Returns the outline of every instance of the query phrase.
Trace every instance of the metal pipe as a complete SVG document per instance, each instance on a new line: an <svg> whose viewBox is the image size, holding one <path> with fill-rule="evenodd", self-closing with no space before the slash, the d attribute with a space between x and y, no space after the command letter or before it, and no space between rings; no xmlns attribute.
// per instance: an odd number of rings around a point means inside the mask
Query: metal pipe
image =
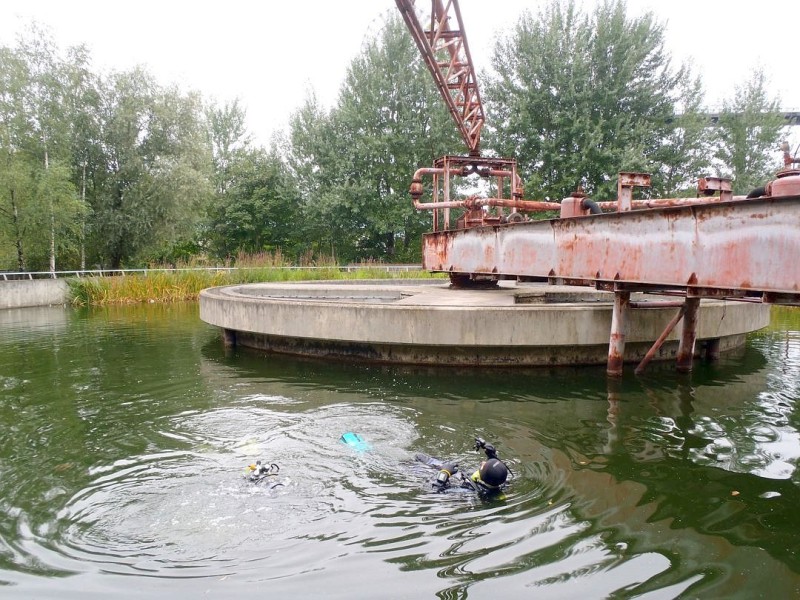
<svg viewBox="0 0 800 600"><path fill-rule="evenodd" d="M630 292L619 292L618 290L615 294L609 343L609 348L607 364L607 375L618 377L623 375L623 369L625 341L627 329L627 310L630 299Z"/></svg>
<svg viewBox="0 0 800 600"><path fill-rule="evenodd" d="M558 211L560 208L560 204L556 202L548 202L520 200L497 198L480 198L473 201L475 207L489 206L490 207L502 207L513 208L532 211ZM470 206L471 199L466 199L467 205Z"/></svg>
<svg viewBox="0 0 800 600"><path fill-rule="evenodd" d="M677 370L681 372L691 372L697 331L700 299L695 297L690 298L686 298L686 313L684 319L682 334L678 350L677 363Z"/></svg>
<svg viewBox="0 0 800 600"><path fill-rule="evenodd" d="M419 210L433 210L441 208L457 208L478 209L484 207L499 207L514 208L519 210L536 211L558 211L561 204L553 202L546 202L530 201L496 198L468 198L464 200L456 200L440 202L420 202L415 200L413 203L415 208Z"/></svg>
<svg viewBox="0 0 800 600"><path fill-rule="evenodd" d="M489 169L489 176L510 177L512 182L511 196L522 196L522 190L521 179L518 174L514 171L499 169Z"/></svg>
<svg viewBox="0 0 800 600"><path fill-rule="evenodd" d="M584 198L581 202L581 207L585 210L589 210L591 214L603 214L603 210L598 204L598 203L588 198Z"/></svg>
<svg viewBox="0 0 800 600"><path fill-rule="evenodd" d="M663 344L666 339L678 323L684 316L686 312L686 303L679 303L680 308L678 312L673 318L653 345L648 351L634 371L637 375L641 374Z"/></svg>

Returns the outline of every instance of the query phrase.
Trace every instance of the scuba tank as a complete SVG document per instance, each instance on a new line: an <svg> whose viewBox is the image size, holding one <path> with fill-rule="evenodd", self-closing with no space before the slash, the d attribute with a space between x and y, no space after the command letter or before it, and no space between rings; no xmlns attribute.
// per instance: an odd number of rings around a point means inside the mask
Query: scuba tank
<svg viewBox="0 0 800 600"><path fill-rule="evenodd" d="M254 484L258 484L266 480L270 477L278 475L280 468L277 464L271 463L268 465L262 464L262 461L258 460L255 464L248 465L245 475L246 479ZM278 487L283 485L282 483L278 482L270 486L270 488Z"/></svg>

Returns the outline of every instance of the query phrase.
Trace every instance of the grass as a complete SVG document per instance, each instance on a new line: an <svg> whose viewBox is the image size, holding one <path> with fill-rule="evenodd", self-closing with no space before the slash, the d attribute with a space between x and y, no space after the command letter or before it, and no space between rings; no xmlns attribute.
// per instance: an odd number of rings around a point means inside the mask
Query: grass
<svg viewBox="0 0 800 600"><path fill-rule="evenodd" d="M148 272L109 277L89 277L69 279L70 302L75 306L150 303L165 303L196 300L201 290L212 287L245 283L326 280L403 279L436 278L442 277L422 271L388 271L385 266L375 263L364 263L347 270L333 264L311 265L300 267L289 267L275 262L274 257L260 262L255 258L249 256L247 260L237 260L237 269L216 269L152 270Z"/></svg>

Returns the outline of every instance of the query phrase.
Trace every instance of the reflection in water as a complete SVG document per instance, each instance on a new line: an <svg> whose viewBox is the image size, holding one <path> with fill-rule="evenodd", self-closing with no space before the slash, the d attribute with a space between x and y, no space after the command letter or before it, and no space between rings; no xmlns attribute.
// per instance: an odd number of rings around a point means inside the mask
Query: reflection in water
<svg viewBox="0 0 800 600"><path fill-rule="evenodd" d="M5 319L0 351L0 584L11 597L251 597L259 591L332 597L546 597L754 597L769 589L775 597L791 597L800 583L797 459L800 446L795 406L800 398L800 324L797 311L777 310L772 329L752 337L743 353L712 364L698 363L692 375L676 374L671 364L649 366L646 376L607 380L602 368L491 371L420 369L332 364L245 352L225 353L216 331L198 320L195 306L149 307L53 312L44 326L41 317ZM481 458L471 448L475 435L494 442L514 473L506 499L487 502L468 494L436 494L412 457L418 451L456 459L467 469ZM244 467L258 458L280 464L281 487L271 489L246 482ZM356 431L370 442L370 451L359 452L338 441L343 431Z"/></svg>

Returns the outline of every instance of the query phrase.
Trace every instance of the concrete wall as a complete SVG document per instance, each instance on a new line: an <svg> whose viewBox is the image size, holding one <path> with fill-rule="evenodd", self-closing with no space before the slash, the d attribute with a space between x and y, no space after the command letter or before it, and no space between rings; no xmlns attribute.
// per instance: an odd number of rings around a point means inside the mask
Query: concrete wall
<svg viewBox="0 0 800 600"><path fill-rule="evenodd" d="M613 302L598 300L598 292L591 288L538 285L507 285L489 290L453 290L448 283L419 286L352 285L348 287L320 282L313 284L247 284L205 289L200 295L200 319L223 329L225 343L273 352L375 362L467 366L558 365L605 364L608 358ZM769 325L770 306L765 304L703 300L698 317L696 355L704 351L706 341L717 343L720 352L744 345L747 333ZM629 325L625 340L625 361L639 363L676 313L677 307L632 308L628 312ZM675 358L682 325L673 329L655 359ZM542 295L575 296L575 302L533 303L530 298L538 291ZM602 292L610 301L612 293ZM582 293L588 300L579 302ZM524 296L523 304L515 301Z"/></svg>
<svg viewBox="0 0 800 600"><path fill-rule="evenodd" d="M35 279L33 280L22 280L0 281L0 309L17 308L40 306L62 305L67 302L68 294L68 285L64 279Z"/></svg>

